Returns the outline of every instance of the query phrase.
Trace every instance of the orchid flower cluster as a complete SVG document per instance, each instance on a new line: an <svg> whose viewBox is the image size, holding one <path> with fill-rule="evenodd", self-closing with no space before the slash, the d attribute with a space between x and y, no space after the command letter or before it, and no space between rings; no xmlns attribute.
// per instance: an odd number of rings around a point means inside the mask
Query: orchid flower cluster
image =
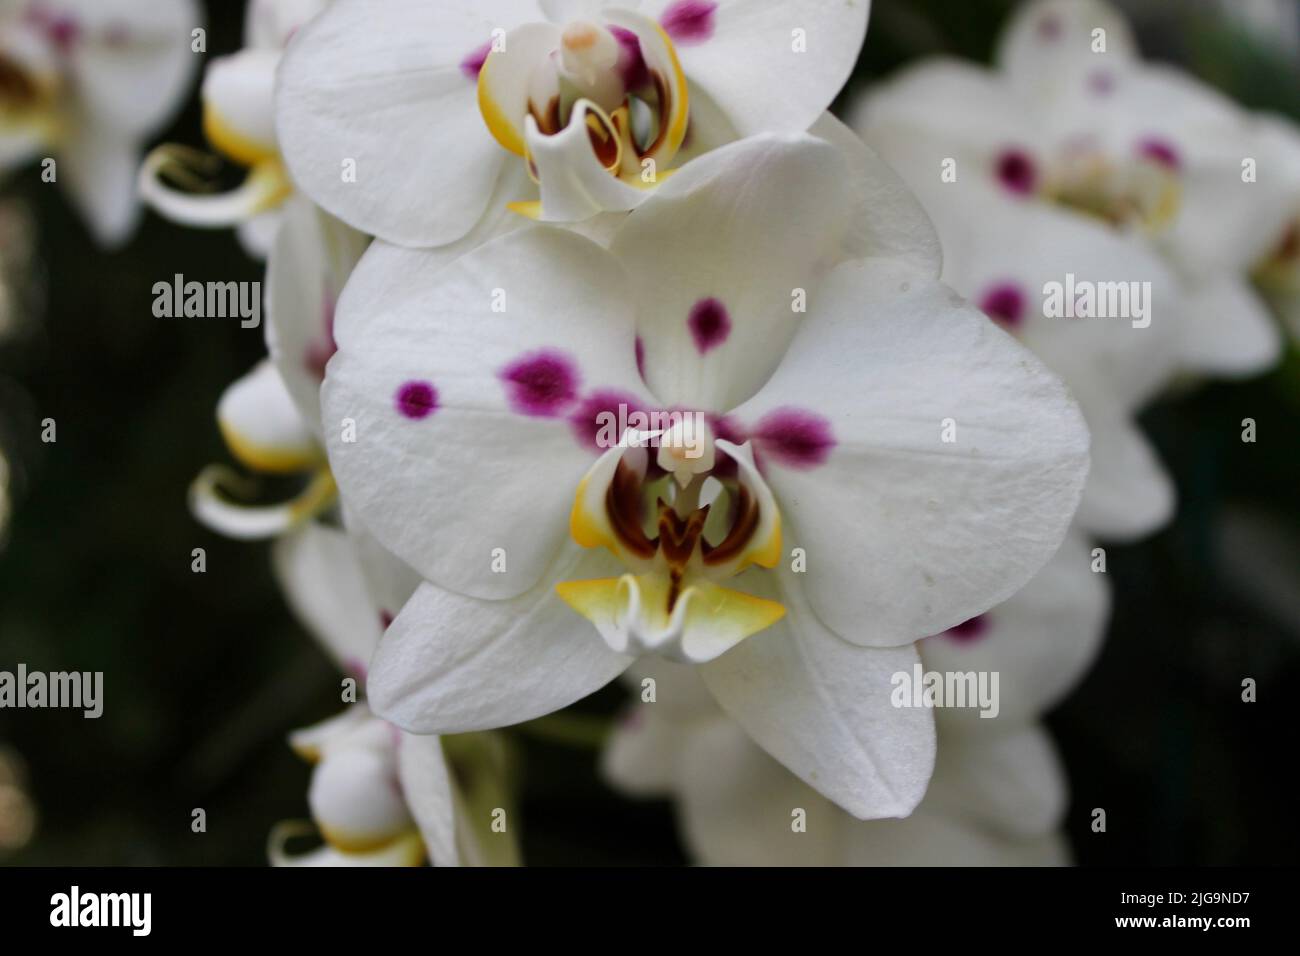
<svg viewBox="0 0 1300 956"><path fill-rule="evenodd" d="M203 468L190 487L190 509L204 526L239 540L268 542L285 599L340 671L343 711L291 736L292 749L314 765L306 801L312 821L274 826L267 854L275 865L518 865L513 735L620 679L630 702L603 742L602 775L624 794L672 799L692 858L714 864L1067 864L1065 774L1041 718L1083 678L1099 650L1109 611L1103 542L1137 540L1163 527L1175 509L1173 485L1134 420L1151 399L1188 380L1257 374L1280 356L1279 316L1300 335L1300 133L1279 117L1252 115L1175 70L1142 62L1124 19L1097 0L1035 0L1006 27L995 68L935 59L852 95L847 126L831 114L867 38L868 0L248 0L244 49L209 60L200 90L206 151L169 143L139 155L189 83L194 4L119 0L0 1L0 164L53 155L75 202L103 242L125 239L140 200L183 226L235 229L248 253L266 261L266 356L220 396L215 419L235 465ZM996 677L984 707L935 705L929 675ZM230 163L242 181L226 193L216 184Z"/></svg>

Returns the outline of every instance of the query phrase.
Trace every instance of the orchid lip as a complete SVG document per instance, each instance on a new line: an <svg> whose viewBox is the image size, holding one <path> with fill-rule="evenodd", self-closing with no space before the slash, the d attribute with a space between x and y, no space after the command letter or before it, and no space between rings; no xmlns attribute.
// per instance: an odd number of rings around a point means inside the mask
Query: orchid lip
<svg viewBox="0 0 1300 956"><path fill-rule="evenodd" d="M292 186L279 159L265 160L253 166L242 184L226 193L211 193L211 182L222 161L215 155L177 145L163 145L152 151L141 166L138 182L141 195L150 206L172 221L199 228L224 228L245 222L259 214L278 207L292 193ZM176 190L169 182L184 187Z"/></svg>
<svg viewBox="0 0 1300 956"><path fill-rule="evenodd" d="M576 543L586 547L606 546L634 572L617 579L561 582L556 589L566 602L593 622L610 647L619 652L656 651L670 657L698 662L720 654L748 635L771 625L786 612L781 604L718 585L755 564L771 569L780 556L780 520L776 505L753 464L752 452L720 439L710 439L719 454L690 459L670 454L670 460L691 461L686 481L651 470L648 452L639 442L606 451L579 485L570 526ZM738 465L734 478L719 478L723 456Z"/></svg>
<svg viewBox="0 0 1300 956"><path fill-rule="evenodd" d="M669 164L684 140L688 111L687 85L671 40L657 23L626 11L609 11L607 23L571 22L562 28L530 23L511 33L519 39L506 47L516 59L507 61L505 50L489 52L477 74L479 108L489 130L501 145L524 159L530 178L542 188L540 204L511 203L513 211L547 221L577 221L601 211L627 211L644 201L646 188L659 180L658 166ZM603 176L613 179L616 185L598 182Z"/></svg>

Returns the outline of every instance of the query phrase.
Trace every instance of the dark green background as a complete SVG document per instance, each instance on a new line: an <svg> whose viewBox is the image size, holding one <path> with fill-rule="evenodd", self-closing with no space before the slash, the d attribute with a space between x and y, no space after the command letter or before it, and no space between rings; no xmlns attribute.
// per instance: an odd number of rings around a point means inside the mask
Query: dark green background
<svg viewBox="0 0 1300 956"><path fill-rule="evenodd" d="M194 279L258 280L261 272L226 232L195 232L150 217L129 247L112 255L97 251L58 193L31 170L12 177L5 192L29 202L36 222L47 313L0 349L0 434L21 483L10 543L0 557L0 668L103 670L108 707L97 722L66 711L0 711L0 736L26 757L41 819L36 841L5 862L25 864L261 864L267 830L278 820L304 816L308 769L285 746L285 733L338 710L335 673L287 612L269 572L266 546L231 543L197 526L186 509L185 488L203 465L226 460L212 417L220 391L263 354L262 334L231 321L167 320L152 316L152 284L179 271ZM1291 779L1300 675L1300 619L1280 601L1257 596L1251 569L1227 557L1221 544L1224 514L1247 509L1291 548L1290 560L1260 555L1300 592L1300 362L1293 349L1283 369L1247 384L1217 384L1155 406L1143 420L1180 486L1181 509L1172 527L1137 547L1108 549L1117 607L1105 652L1082 688L1051 719L1071 776L1070 836L1083 864L1291 863L1300 838ZM593 753L521 739L522 835L530 863L675 863L683 860L668 804L620 801L597 781ZM1137 6L1147 54L1180 62L1252 106L1300 111L1300 82L1295 65L1200 13L1204 4L1180 2ZM986 60L1009 3L990 0L877 0L857 84L926 53L946 51ZM239 47L242 2L210 0L209 52L216 55ZM164 140L201 144L197 109L193 102ZM611 713L620 695L610 689L580 707L590 713ZM1244 416L1259 421L1259 443L1243 446L1238 435ZM1092 807L1107 808L1108 833L1087 830ZM39 421L57 419L58 444L41 445ZM1259 682L1259 703L1239 702L1244 675ZM207 549L207 574L190 573L190 551ZM206 808L208 833L191 834L190 811Z"/></svg>

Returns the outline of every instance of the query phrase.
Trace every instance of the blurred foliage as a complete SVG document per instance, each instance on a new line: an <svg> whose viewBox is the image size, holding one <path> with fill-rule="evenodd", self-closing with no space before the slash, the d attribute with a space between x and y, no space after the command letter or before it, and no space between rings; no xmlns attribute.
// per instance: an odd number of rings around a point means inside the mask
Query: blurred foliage
<svg viewBox="0 0 1300 956"><path fill-rule="evenodd" d="M99 721L55 711L0 711L0 740L23 754L41 826L34 842L9 861L28 864L261 864L266 833L279 820L305 816L308 769L285 746L285 733L339 710L334 671L288 614L269 571L266 547L226 541L196 525L186 510L185 489L203 464L226 460L212 413L222 389L263 354L261 333L233 323L159 320L152 316L152 284L180 272L197 279L258 280L261 272L228 234L190 231L151 217L129 248L109 255L94 248L56 190L22 173L7 190L30 205L40 230L33 282L46 285L47 312L0 349L0 440L13 459L17 505L7 550L0 554L0 668L105 670L107 708ZM1295 752L1286 700L1300 688L1300 621L1285 600L1255 586L1276 548L1224 549L1224 531L1244 512L1281 539L1280 554L1300 554L1300 357L1293 351L1282 369L1257 381L1209 386L1169 397L1143 419L1178 482L1181 506L1173 526L1138 546L1108 549L1117 602L1112 631L1098 667L1052 720L1073 785L1069 831L1081 863L1291 863L1300 825L1274 770ZM683 861L669 805L618 800L596 778L593 751L522 735L522 838L529 863L662 864ZM1134 4L1145 50L1187 66L1250 106L1298 111L1300 74L1281 54L1206 15L1206 4ZM877 78L920 56L945 52L988 61L1011 0L878 0L855 85ZM238 48L240 3L210 2L210 52ZM198 110L193 103L162 140L201 144ZM612 687L577 708L592 715L611 715L622 695ZM1092 807L1108 809L1109 833L1093 835L1087 827ZM1259 681L1259 704L1240 703L1243 676ZM1259 421L1258 444L1238 440L1243 417ZM57 444L39 443L40 419L58 421ZM190 812L207 809L208 833L190 833ZM194 547L207 549L207 574L189 570ZM1280 569L1297 592L1295 565Z"/></svg>

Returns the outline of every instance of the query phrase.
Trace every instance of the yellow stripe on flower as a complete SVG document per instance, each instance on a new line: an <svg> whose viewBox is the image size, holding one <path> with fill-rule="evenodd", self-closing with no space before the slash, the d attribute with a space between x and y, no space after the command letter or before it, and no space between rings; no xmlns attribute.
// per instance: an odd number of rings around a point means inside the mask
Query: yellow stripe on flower
<svg viewBox="0 0 1300 956"><path fill-rule="evenodd" d="M477 95L480 111L489 130L503 148L521 157L525 156L525 146L523 138L517 126L511 122L503 109L493 97L490 89L491 73L496 63L498 54L494 51L487 56L479 73L477 87Z"/></svg>
<svg viewBox="0 0 1300 956"><path fill-rule="evenodd" d="M203 130L206 137L213 147L233 161L247 167L254 167L269 161L279 161L279 152L275 144L270 144L257 141L237 131L220 116L217 111L209 106L203 110Z"/></svg>
<svg viewBox="0 0 1300 956"><path fill-rule="evenodd" d="M293 474L312 470L324 463L325 457L321 447L314 445L297 447L264 445L252 441L242 435L219 417L218 427L230 452L240 463L257 472L279 475Z"/></svg>

